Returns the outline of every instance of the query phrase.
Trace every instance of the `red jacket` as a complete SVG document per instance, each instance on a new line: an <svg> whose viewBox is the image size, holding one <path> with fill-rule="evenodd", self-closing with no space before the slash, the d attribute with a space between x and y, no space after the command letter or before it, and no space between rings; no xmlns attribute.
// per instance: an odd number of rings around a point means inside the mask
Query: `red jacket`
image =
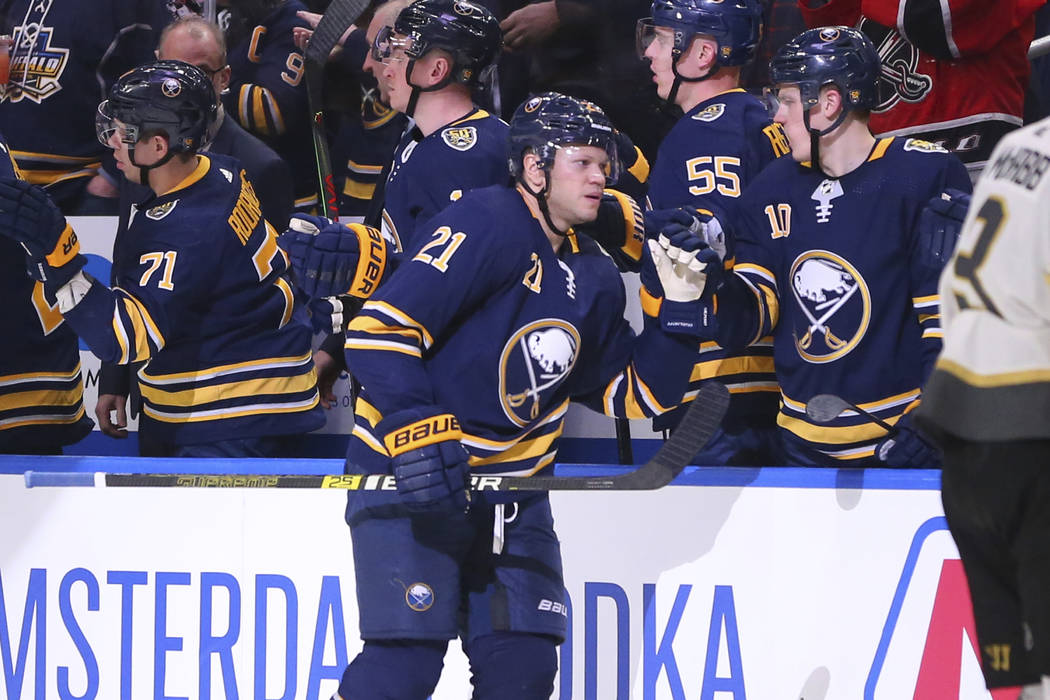
<svg viewBox="0 0 1050 700"><path fill-rule="evenodd" d="M811 8L812 0L799 0L800 9L809 27L833 25L857 26L875 43L884 64L879 84L879 103L871 114L871 130L880 135L919 135L952 149L972 170L982 167L997 140L1005 133L1022 124L1024 97L1031 69L1026 53L1034 35L1034 13L1046 0L947 0L948 12L942 12L942 0L832 0L821 7Z"/></svg>

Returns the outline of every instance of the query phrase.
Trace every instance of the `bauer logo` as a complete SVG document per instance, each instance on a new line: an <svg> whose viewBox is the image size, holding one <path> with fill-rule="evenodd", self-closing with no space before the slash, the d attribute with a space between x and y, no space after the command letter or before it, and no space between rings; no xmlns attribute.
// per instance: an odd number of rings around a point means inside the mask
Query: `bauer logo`
<svg viewBox="0 0 1050 700"><path fill-rule="evenodd" d="M1001 693L989 693L984 686L970 597L959 555L944 518L934 517L922 524L915 533L890 606L865 687L864 700L898 700L903 697L919 700L1002 700L1016 697L1016 688L1011 696Z"/></svg>

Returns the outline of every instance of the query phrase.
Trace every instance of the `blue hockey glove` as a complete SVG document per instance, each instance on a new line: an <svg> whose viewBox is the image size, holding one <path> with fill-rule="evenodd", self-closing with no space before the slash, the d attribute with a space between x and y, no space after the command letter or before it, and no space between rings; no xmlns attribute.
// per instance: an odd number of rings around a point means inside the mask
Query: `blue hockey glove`
<svg viewBox="0 0 1050 700"><path fill-rule="evenodd" d="M657 210L649 210L644 213L644 226L647 237L656 238L665 227L673 223L689 228L697 218L696 208L689 206Z"/></svg>
<svg viewBox="0 0 1050 700"><path fill-rule="evenodd" d="M316 299L310 299L307 304L310 315L311 326L314 332L327 335L344 333L348 323L360 310L364 300L348 295L343 295Z"/></svg>
<svg viewBox="0 0 1050 700"><path fill-rule="evenodd" d="M621 130L617 130L615 136L618 157L621 173L628 173L638 184L643 185L647 181L650 170L650 165L644 154L635 145L628 135Z"/></svg>
<svg viewBox="0 0 1050 700"><path fill-rule="evenodd" d="M59 209L41 188L18 179L0 180L0 234L21 244L28 255L27 271L32 278L44 283L46 292L53 297L55 291L71 279L88 261L79 252L80 248L77 236Z"/></svg>
<svg viewBox="0 0 1050 700"><path fill-rule="evenodd" d="M667 332L688 334L707 339L713 338L717 332L716 320L712 300L713 294L722 284L725 273L721 259L715 250L708 246L697 233L678 224L669 224L657 240L648 240L648 259L643 265L643 283L655 273L664 297L659 309L660 326ZM643 309L646 300L643 293Z"/></svg>
<svg viewBox="0 0 1050 700"><path fill-rule="evenodd" d="M420 511L447 510L466 510L470 503L468 454L459 441L462 435L457 419L453 415L433 406L398 411L383 418L376 427L391 457L396 486L404 504L410 509Z"/></svg>
<svg viewBox="0 0 1050 700"><path fill-rule="evenodd" d="M930 200L922 211L918 222L917 251L923 264L935 270L941 270L952 255L971 200L971 194L958 190L949 188L942 194Z"/></svg>
<svg viewBox="0 0 1050 700"><path fill-rule="evenodd" d="M291 218L288 230L279 236L278 243L289 255L297 286L310 298L319 298L348 294L365 300L375 291L386 269L387 244L379 231L361 224L340 224L321 217L298 214Z"/></svg>
<svg viewBox="0 0 1050 700"><path fill-rule="evenodd" d="M942 456L939 450L924 439L918 431L911 425L910 414L906 414L897 422L898 433L885 438L879 442L876 448L876 456L889 467L900 468L939 468L942 464Z"/></svg>

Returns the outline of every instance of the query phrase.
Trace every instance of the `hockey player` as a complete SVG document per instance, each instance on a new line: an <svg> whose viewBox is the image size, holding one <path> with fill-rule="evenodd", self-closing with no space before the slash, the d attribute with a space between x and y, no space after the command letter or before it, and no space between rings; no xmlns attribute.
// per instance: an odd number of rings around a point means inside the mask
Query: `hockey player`
<svg viewBox="0 0 1050 700"><path fill-rule="evenodd" d="M660 98L681 108L684 114L662 141L649 180L649 204L662 217L661 210L687 206L718 210L729 217L742 192L766 164L789 151L782 128L771 120L763 103L740 88L740 68L753 58L761 35L762 8L758 0L655 0L651 17L638 21L638 50L649 63ZM714 342L701 343L688 400L703 380L718 379L731 391L731 405L721 429L695 461L699 464L769 465L781 463L775 424L779 394L773 370L772 338L766 335L741 352L726 352ZM679 422L682 409L656 418L654 428L670 430ZM731 240L726 242L730 262L733 252Z"/></svg>
<svg viewBox="0 0 1050 700"><path fill-rule="evenodd" d="M231 75L229 87L223 98L226 110L248 131L258 137L275 150L290 166L295 185L295 209L309 212L318 205L316 165L310 129L305 78L305 59L294 43L293 32L294 27L308 27L307 22L296 15L307 8L298 0L227 0L224 4L229 6L228 53Z"/></svg>
<svg viewBox="0 0 1050 700"><path fill-rule="evenodd" d="M989 689L1025 685L1021 698L1050 700L1050 569L1047 565L1050 537L1047 505L1050 500L1050 472L1046 471L1050 442L1046 412L1050 364L1050 289L1046 284L1050 262L1048 200L1050 193L1050 120L1043 120L1005 136L992 154L977 186L954 258L948 262L940 280L945 345L926 388L917 419L945 450L941 493L948 524L960 553L969 584L985 681Z"/></svg>
<svg viewBox="0 0 1050 700"><path fill-rule="evenodd" d="M705 299L717 303L717 311L706 316L717 342L728 348L739 348L773 333L776 372L783 398L778 420L789 464L864 466L879 465L923 467L937 464L940 456L912 428L910 412L916 407L941 342L936 281L954 238L936 236L936 218L919 224L926 203L950 189L970 191L965 166L939 146L912 139L875 139L866 125L881 64L871 42L858 31L844 26L807 30L780 49L770 66L779 101L775 120L784 126L793 156L768 165L744 193L734 218L737 248L734 272L728 272L715 261L706 267ZM812 396L828 392L860 406L894 427L892 436L865 416L850 412L823 426L809 419L804 408ZM714 250L702 255L714 260Z"/></svg>
<svg viewBox="0 0 1050 700"><path fill-rule="evenodd" d="M546 494L517 494L505 499L479 494L469 503L467 485L469 473L534 475L553 464L568 404L574 399L609 414L637 417L665 411L681 399L695 355L695 340L665 331L677 319L696 319L699 290L691 281L688 252L676 263L653 241L656 270L667 294L659 317L646 316L643 334L636 337L623 317L626 294L615 266L591 239L573 234L572 227L596 216L604 184L616 168L615 132L602 110L587 102L547 93L521 105L510 124L511 168L517 187L497 186L471 191L427 223L425 241L393 273L350 325L347 342L349 366L363 384L346 465L352 473L393 473L397 492L350 495L347 513L353 539L363 650L345 671L337 697L424 698L436 686L448 640L460 635L471 662L475 699L547 700L556 671L556 645L564 638L566 619L559 547Z"/></svg>
<svg viewBox="0 0 1050 700"><path fill-rule="evenodd" d="M499 23L487 8L467 0L417 0L399 13L392 28L381 29L374 43L374 59L385 65L382 76L391 107L415 120L414 126L406 132L396 150L386 184L381 230L402 252L414 247L416 224L425 221L469 190L506 181L506 123L473 104L470 89L498 55L501 39Z"/></svg>
<svg viewBox="0 0 1050 700"><path fill-rule="evenodd" d="M0 308L0 322L11 335L0 346L0 454L61 454L63 446L76 442L90 432L93 423L86 417L83 402L83 385L77 338L56 308L54 298L48 299L42 283L31 279L25 274L28 257L22 247L5 236L0 239L0 284L5 302ZM19 176L6 144L0 136L0 180L11 181ZM0 213L0 226L5 226L4 216Z"/></svg>
<svg viewBox="0 0 1050 700"><path fill-rule="evenodd" d="M114 213L117 207L116 186L100 174L100 164L108 152L94 137L93 118L98 102L105 98L108 87L124 72L151 59L160 31L172 17L164 0L100 0L92 3L79 0L3 0L0 4L0 17L4 18L3 34L13 35L10 76L6 85L0 86L0 128L6 136L18 166L29 182L43 186L65 212L72 214Z"/></svg>
<svg viewBox="0 0 1050 700"><path fill-rule="evenodd" d="M148 186L158 195L140 207L127 234L126 251L116 270L117 285L111 289L85 274L75 233L41 189L11 178L0 183L0 233L22 244L29 253L32 273L57 300L57 310L101 360L122 363L151 360L139 374L143 403L140 441L149 438L156 456L270 456L288 454L298 436L323 424L310 350L310 334L286 278L287 259L277 246L274 229L262 218L259 202L236 160L196 152L215 120L218 105L211 82L199 68L177 61L160 61L126 73L113 86L109 99L98 107L98 137L113 149L119 169L128 177Z"/></svg>

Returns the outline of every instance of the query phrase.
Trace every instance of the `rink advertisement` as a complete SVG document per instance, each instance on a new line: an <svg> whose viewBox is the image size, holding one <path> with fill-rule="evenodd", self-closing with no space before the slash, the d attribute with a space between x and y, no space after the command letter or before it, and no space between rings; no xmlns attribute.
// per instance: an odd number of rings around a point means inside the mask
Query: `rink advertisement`
<svg viewBox="0 0 1050 700"><path fill-rule="evenodd" d="M828 700L993 699L983 687L964 577L940 508L937 473L782 469L689 471L677 484L656 492L555 494L552 500L565 563L568 607L537 600L537 615L565 615L572 633L562 649L554 699ZM3 458L0 473L0 684L5 698L246 698L280 700L330 698L345 665L360 647L350 544L340 492L249 489L26 489L19 471L34 467L26 459ZM466 661L453 643L434 700L457 700L470 696Z"/></svg>

